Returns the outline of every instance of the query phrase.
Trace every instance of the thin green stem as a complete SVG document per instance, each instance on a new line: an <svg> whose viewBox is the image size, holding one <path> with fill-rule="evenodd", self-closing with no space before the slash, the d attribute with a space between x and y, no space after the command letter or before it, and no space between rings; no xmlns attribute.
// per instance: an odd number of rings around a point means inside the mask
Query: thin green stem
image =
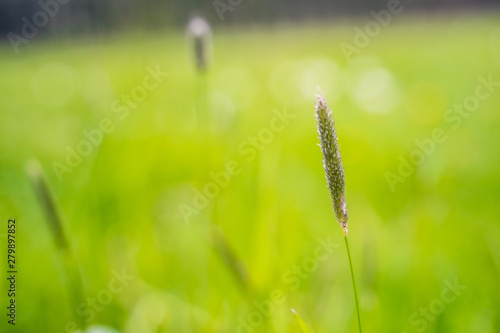
<svg viewBox="0 0 500 333"><path fill-rule="evenodd" d="M210 125L207 103L207 73L203 72L198 72L196 93L197 105L197 113L196 113L199 144L199 150L200 165L203 166L200 170L200 181L206 181L203 179L211 168L211 161L209 160L211 157L210 151L211 147L211 141L209 123Z"/></svg>
<svg viewBox="0 0 500 333"><path fill-rule="evenodd" d="M361 325L359 309L359 305L358 301L357 290L355 282L354 274L350 252L348 243L347 236L344 237L346 246L349 263L350 267L352 284L353 284L354 297L356 306L357 315L359 330L360 333L362 332Z"/></svg>

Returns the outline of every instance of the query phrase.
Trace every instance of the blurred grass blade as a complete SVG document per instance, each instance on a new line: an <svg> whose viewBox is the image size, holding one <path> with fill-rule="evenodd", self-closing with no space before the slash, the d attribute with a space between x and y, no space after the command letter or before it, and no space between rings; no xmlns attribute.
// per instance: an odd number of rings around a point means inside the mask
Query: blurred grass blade
<svg viewBox="0 0 500 333"><path fill-rule="evenodd" d="M300 329L302 333L312 333L312 332L304 321L296 312L293 308L291 310L294 316L296 322Z"/></svg>
<svg viewBox="0 0 500 333"><path fill-rule="evenodd" d="M212 245L227 267L231 272L233 276L240 286L245 293L247 294L251 291L249 275L245 265L238 257L234 250L230 246L222 230L219 226L212 226Z"/></svg>

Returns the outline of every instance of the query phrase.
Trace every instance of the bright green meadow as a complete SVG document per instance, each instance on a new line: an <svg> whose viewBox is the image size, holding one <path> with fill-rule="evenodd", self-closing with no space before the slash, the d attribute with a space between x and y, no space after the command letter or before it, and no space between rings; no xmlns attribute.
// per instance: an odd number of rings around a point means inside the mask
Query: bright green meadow
<svg viewBox="0 0 500 333"><path fill-rule="evenodd" d="M82 322L89 332L98 332L96 325L126 333L271 332L300 332L290 308L294 308L314 333L357 332L356 313L342 229L335 220L318 142L313 100L320 87L333 112L345 171L349 224L349 241L360 299L362 332L429 333L500 333L500 234L499 215L500 185L500 14L492 12L396 17L348 61L339 46L342 42L354 45L354 25L362 29L372 17L266 26L216 27L213 32L212 63L205 75L197 73L189 39L182 30L140 31L70 40L37 36L15 54L6 40L0 46L0 282L1 332L72 332L72 322ZM27 160L38 159L43 167L78 268L70 273L55 239L25 168ZM7 219L16 218L17 304L16 327L7 324ZM82 297L71 297L77 288L69 277L77 271L81 272ZM68 150L84 152L67 164ZM156 70L166 73L155 80L147 75ZM248 281L236 274L247 270Z"/></svg>

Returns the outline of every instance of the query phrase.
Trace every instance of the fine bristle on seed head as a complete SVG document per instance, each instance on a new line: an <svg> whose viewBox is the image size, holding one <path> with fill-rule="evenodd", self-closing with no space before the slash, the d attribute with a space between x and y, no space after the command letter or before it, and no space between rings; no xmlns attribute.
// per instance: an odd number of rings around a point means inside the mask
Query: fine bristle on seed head
<svg viewBox="0 0 500 333"><path fill-rule="evenodd" d="M342 165L340 152L332 114L324 97L320 93L317 95L315 108L318 127L320 145L323 155L323 162L328 186L331 196L334 210L336 218L342 227L346 236L349 229L347 229L348 217L347 205L345 201L345 183L344 172Z"/></svg>

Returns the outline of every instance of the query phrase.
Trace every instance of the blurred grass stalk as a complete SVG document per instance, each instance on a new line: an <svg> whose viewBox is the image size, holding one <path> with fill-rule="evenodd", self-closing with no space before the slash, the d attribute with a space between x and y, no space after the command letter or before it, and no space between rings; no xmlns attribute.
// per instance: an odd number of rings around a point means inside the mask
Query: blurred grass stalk
<svg viewBox="0 0 500 333"><path fill-rule="evenodd" d="M216 251L221 257L223 261L229 269L232 274L234 278L238 283L241 288L242 292L249 296L251 290L250 285L250 281L248 272L245 266L241 260L237 256L231 247L228 243L226 238L221 227L217 226L214 226L211 228L212 232L212 245Z"/></svg>
<svg viewBox="0 0 500 333"><path fill-rule="evenodd" d="M323 156L323 161L328 187L331 197L336 219L344 230L344 236L349 264L350 269L357 315L359 331L361 333L361 325L357 292L352 263L347 237L348 229L347 227L348 217L347 205L345 199L345 179L338 142L331 110L329 108L324 97L320 92L317 96L317 102L315 108L318 125L318 129L320 144Z"/></svg>
<svg viewBox="0 0 500 333"><path fill-rule="evenodd" d="M49 187L48 182L41 166L37 160L31 160L26 165L26 170L32 184L38 200L46 217L47 224L50 231L56 244L63 267L63 274L73 311L71 313L76 313L76 310L80 303L84 301L84 295L82 275L79 268L78 262L72 252L68 241L65 235L61 217L57 209L56 203ZM82 317L75 315L75 321L81 328L85 328L85 324Z"/></svg>
<svg viewBox="0 0 500 333"><path fill-rule="evenodd" d="M206 166L209 162L211 145L210 144L210 132L207 97L207 73L210 61L210 55L212 47L212 33L211 28L207 21L200 17L194 17L189 22L187 28L188 35L192 44L193 51L196 64L196 119L198 130L200 143L200 154L201 164ZM201 167L202 172L207 170Z"/></svg>
<svg viewBox="0 0 500 333"><path fill-rule="evenodd" d="M213 138L211 134L209 110L208 109L208 69L210 62L210 57L212 50L212 31L208 22L204 19L200 17L193 17L188 24L187 31L192 43L196 62L197 73L196 94L196 109L197 127L200 144L200 168L197 169L202 173L199 178L202 185L206 181L206 177L212 166L212 150ZM217 197L214 197L209 225L210 243L215 251L220 257L239 285L245 296L249 296L251 291L249 275L244 263L239 259L237 255L229 244L222 230L219 226L215 225L217 213Z"/></svg>

